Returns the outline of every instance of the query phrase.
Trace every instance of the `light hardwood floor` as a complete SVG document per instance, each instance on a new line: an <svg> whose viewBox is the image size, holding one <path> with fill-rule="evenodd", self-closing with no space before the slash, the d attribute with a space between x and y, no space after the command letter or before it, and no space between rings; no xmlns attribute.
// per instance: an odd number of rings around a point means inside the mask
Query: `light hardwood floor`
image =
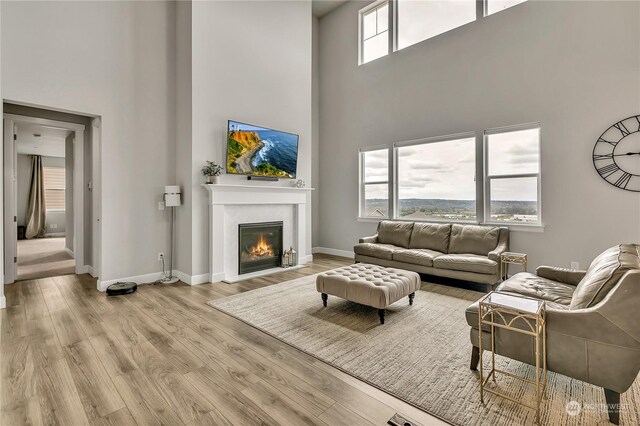
<svg viewBox="0 0 640 426"><path fill-rule="evenodd" d="M127 296L109 297L97 291L95 280L88 276L71 275L27 281L5 286L7 309L0 311L0 425L45 424L82 425L87 423L108 425L147 424L185 425L206 424L234 425L275 424L384 425L395 412L400 412L425 425L443 423L411 406L206 305L210 300L338 267L349 263L348 259L316 255L313 263L304 268L232 284L217 283L196 286L176 285L141 285L136 293Z"/></svg>

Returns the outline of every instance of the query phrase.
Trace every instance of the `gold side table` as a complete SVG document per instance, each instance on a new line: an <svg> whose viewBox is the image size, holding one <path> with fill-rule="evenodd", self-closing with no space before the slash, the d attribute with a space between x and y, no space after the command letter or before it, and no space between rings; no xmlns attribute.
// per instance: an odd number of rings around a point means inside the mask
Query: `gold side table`
<svg viewBox="0 0 640 426"><path fill-rule="evenodd" d="M480 385L480 398L483 405L485 392L491 393L532 409L536 411L536 422L540 425L540 409L541 401L546 392L547 377L546 354L546 309L545 302L541 300L504 293L492 292L479 301L479 330L483 330L483 326L490 326L491 348L486 350L491 351L491 369L485 379L483 368L483 356L482 331L480 331L479 345ZM497 327L513 332L532 336L535 341L535 381L495 368L495 331ZM491 379L496 383L496 373L504 374L510 377L521 380L535 386L536 396L535 406L529 405L497 390L486 388L487 382Z"/></svg>
<svg viewBox="0 0 640 426"><path fill-rule="evenodd" d="M523 253L509 252L505 252L501 254L500 260L500 276L504 281L508 274L509 264L517 264L522 265L522 270L526 272L527 270L527 254Z"/></svg>

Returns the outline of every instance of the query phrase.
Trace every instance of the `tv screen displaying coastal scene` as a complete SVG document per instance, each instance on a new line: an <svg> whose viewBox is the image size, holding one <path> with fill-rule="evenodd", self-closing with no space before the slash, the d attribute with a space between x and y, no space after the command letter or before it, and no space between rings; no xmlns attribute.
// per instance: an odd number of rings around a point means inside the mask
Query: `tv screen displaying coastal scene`
<svg viewBox="0 0 640 426"><path fill-rule="evenodd" d="M227 173L236 174L264 176L283 178L295 178L297 165L298 143L299 135L229 120L228 124L227 159Z"/></svg>

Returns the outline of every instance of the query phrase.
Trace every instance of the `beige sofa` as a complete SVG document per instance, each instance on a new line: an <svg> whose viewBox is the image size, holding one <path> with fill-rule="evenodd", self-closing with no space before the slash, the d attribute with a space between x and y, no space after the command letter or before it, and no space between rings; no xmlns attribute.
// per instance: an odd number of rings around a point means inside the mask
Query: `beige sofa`
<svg viewBox="0 0 640 426"><path fill-rule="evenodd" d="M610 421L618 425L619 415L615 405L620 403L620 394L629 389L640 370L640 246L633 244L621 244L605 251L594 260L586 271L575 271L544 266L539 267L536 273L518 273L498 286L497 291L546 300L547 365L549 370L602 387L608 404ZM532 337L496 328L495 347L498 354L534 365L534 344ZM479 357L478 342L478 301L466 310L466 319L470 327L472 350L471 369L476 369ZM491 347L490 333L485 329L482 334L484 348ZM598 401L583 401L594 404Z"/></svg>
<svg viewBox="0 0 640 426"><path fill-rule="evenodd" d="M414 271L420 273L471 281L486 284L489 291L500 281L500 254L508 250L509 242L508 228L502 227L456 224L389 221L380 221L376 235L363 238L354 247L355 261Z"/></svg>

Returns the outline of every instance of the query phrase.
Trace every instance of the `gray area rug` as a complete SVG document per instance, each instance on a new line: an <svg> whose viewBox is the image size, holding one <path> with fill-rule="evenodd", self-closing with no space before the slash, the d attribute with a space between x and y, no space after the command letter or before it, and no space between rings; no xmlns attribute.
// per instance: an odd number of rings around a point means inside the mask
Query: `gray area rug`
<svg viewBox="0 0 640 426"><path fill-rule="evenodd" d="M323 308L320 294L315 291L315 276L309 276L208 302L211 306L245 322L252 326L341 370L450 423L461 425L501 425L534 424L535 411L495 396L487 396L485 406L479 402L479 373L469 369L471 347L468 328L464 316L465 308L483 294L477 292L434 284L425 283L416 294L414 305L409 307L407 297L387 309L385 324L380 326L376 309L356 304L329 295L328 308ZM603 389L553 373L548 373L548 399L543 402L542 423L549 425L577 425L608 424ZM621 424L640 424L640 384L637 379L632 388L622 396ZM535 398L534 387L504 376L499 376L497 384L500 390L532 405ZM497 356L497 367L533 379L533 367ZM582 408L578 415L568 415L565 406L571 401L579 402ZM485 356L485 367L489 368L489 358Z"/></svg>

